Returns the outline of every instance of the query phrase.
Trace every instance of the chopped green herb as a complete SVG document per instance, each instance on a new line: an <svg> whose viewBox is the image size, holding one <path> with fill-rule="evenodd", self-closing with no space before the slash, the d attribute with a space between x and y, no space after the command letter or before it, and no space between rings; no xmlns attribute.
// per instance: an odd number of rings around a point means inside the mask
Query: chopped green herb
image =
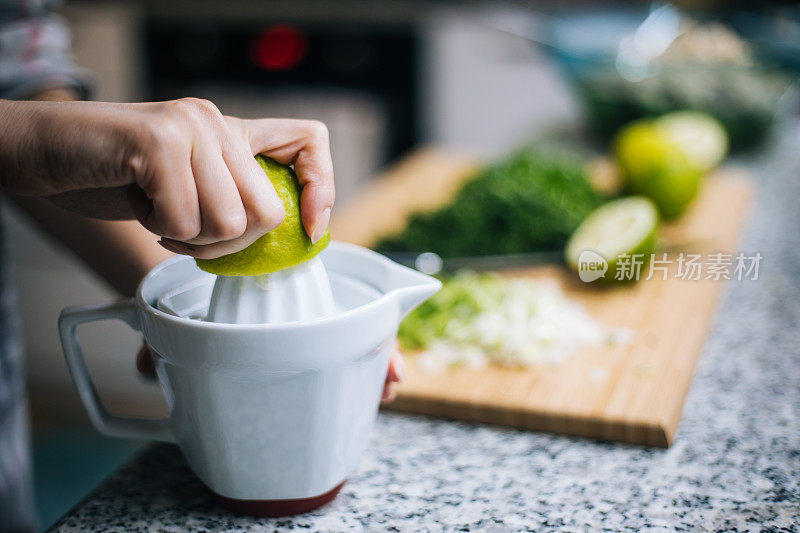
<svg viewBox="0 0 800 533"><path fill-rule="evenodd" d="M518 151L486 168L464 185L450 204L435 211L415 214L400 234L383 240L376 247L379 251L400 252L433 252L445 257L522 253L560 250L579 223L601 203L601 198L587 180L584 162L572 154L557 150L536 147Z"/></svg>

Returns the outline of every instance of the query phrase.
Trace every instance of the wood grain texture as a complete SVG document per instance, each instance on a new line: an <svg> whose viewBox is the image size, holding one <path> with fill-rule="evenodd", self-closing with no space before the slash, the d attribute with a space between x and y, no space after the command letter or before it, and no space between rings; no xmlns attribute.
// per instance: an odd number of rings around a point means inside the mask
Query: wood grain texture
<svg viewBox="0 0 800 533"><path fill-rule="evenodd" d="M745 220L752 195L752 184L746 172L726 167L707 180L700 196L679 223L664 226L661 239L672 261L665 281L657 271L653 278L628 287L596 288L581 283L573 274L554 264L505 272L504 275L548 280L559 284L568 296L581 302L592 316L609 326L633 328L636 333L632 344L583 349L559 364L522 369L512 369L493 366L481 369L456 368L436 375L417 368L414 354L408 357L408 374L391 409L433 416L662 447L668 447L675 434L687 392L712 319L717 299L726 281L677 279L675 259L682 252L703 254L704 263L712 253L733 253ZM375 181L360 196L336 214L331 227L333 238L370 246L377 238L401 229L410 213L443 205L477 167L477 159L441 150L429 149L416 152Z"/></svg>

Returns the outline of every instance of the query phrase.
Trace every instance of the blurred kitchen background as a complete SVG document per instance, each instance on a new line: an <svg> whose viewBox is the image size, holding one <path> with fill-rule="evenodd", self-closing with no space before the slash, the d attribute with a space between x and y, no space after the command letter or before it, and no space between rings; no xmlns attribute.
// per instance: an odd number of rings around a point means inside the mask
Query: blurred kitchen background
<svg viewBox="0 0 800 533"><path fill-rule="evenodd" d="M752 155L768 146L773 120L797 112L790 88L800 63L800 8L788 3L681 2L679 8L665 4L595 2L403 1L248 1L244 0L100 1L66 2L61 13L71 24L77 63L94 74L96 99L122 102L195 96L211 99L226 113L247 117L275 116L322 119L330 129L337 184L337 209L346 209L348 199L383 166L420 144L436 144L471 150L487 156L498 155L527 140L564 131L604 147L617 127L635 117L689 107L711 112L727 126L735 148ZM28 376L35 435L37 478L43 525L51 523L139 445L102 438L91 430L67 372L56 331L57 314L67 305L108 301L116 295L65 251L43 237L9 206L4 212L8 244L19 288L28 357ZM81 329L90 369L110 410L154 416L164 408L159 390L135 372L135 355L142 339L119 323L106 323Z"/></svg>

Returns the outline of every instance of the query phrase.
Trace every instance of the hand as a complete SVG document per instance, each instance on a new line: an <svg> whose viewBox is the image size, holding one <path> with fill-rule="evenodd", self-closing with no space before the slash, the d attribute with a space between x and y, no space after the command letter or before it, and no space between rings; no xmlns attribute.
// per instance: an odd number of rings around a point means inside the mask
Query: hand
<svg viewBox="0 0 800 533"><path fill-rule="evenodd" d="M401 382L404 378L405 366L402 354L399 349L396 343L392 351L382 394L381 401L385 403L391 402L395 397L394 383ZM155 367L152 354L147 344L145 342L138 353L136 363L138 371L149 378L155 377Z"/></svg>
<svg viewBox="0 0 800 533"><path fill-rule="evenodd" d="M306 233L316 242L327 227L334 198L333 173L326 128L321 122L280 119L244 120L223 116L211 102L195 99L184 99L166 102L135 104L80 102L0 102L0 182L5 189L18 194L44 196L73 211L105 218L137 218L145 228L162 237L162 245L171 251L201 258L213 258L240 250L281 223L284 213L282 203L252 156L259 152L285 164L293 164L302 186L301 212Z"/></svg>
<svg viewBox="0 0 800 533"><path fill-rule="evenodd" d="M405 365L403 355L396 343L391 354L386 378L381 399L383 403L388 403L394 400L396 396L395 388L394 384L403 381L405 374Z"/></svg>

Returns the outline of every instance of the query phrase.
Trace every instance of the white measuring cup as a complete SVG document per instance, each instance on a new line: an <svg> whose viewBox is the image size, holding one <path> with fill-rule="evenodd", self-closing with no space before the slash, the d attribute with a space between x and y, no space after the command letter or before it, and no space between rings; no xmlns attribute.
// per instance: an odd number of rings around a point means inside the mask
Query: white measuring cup
<svg viewBox="0 0 800 533"><path fill-rule="evenodd" d="M194 473L231 508L249 513L267 515L293 514L314 508L333 498L364 452L377 411L390 355L401 318L440 288L440 281L391 261L379 254L354 245L333 242L320 256L329 275L337 313L313 321L261 324L224 324L171 314L157 308L157 302L168 294L174 304L191 310L190 316L202 317L216 276L201 271L190 257L173 257L154 268L141 282L135 300L63 309L59 323L63 351L82 401L96 429L107 435L178 443ZM141 419L112 415L104 408L88 373L76 329L81 323L118 318L142 333L155 355L156 371L171 414L165 419Z"/></svg>

